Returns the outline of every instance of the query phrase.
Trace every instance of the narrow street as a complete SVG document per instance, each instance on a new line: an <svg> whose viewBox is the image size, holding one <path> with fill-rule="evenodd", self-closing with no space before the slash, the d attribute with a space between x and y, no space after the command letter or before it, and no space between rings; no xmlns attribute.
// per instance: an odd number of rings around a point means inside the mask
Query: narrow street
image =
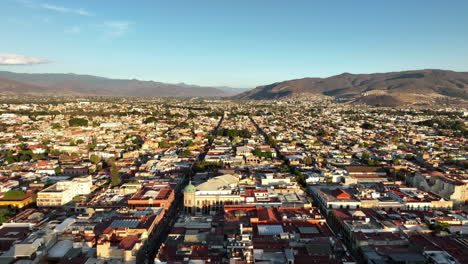
<svg viewBox="0 0 468 264"><path fill-rule="evenodd" d="M170 232L176 220L183 211L183 191L190 179L193 175L193 171L186 174L181 182L181 186L177 190L172 206L166 214L161 224L159 229L155 230L150 236L146 243L140 250L137 259L137 263L153 263L159 249L162 244L166 239ZM213 141L209 141L204 147L204 152L198 155L197 161L202 161L205 157L208 152L211 145ZM224 119L224 114L220 119L218 123L211 133L212 135L216 134ZM168 133L179 125L175 125L172 129L165 132Z"/></svg>
<svg viewBox="0 0 468 264"><path fill-rule="evenodd" d="M249 118L256 128L259 133L264 137L265 141L266 143L269 135L264 132L264 131L255 121L250 115ZM277 146L271 146L270 144L270 147L273 147L275 150L278 158L284 160L284 158L279 149Z"/></svg>

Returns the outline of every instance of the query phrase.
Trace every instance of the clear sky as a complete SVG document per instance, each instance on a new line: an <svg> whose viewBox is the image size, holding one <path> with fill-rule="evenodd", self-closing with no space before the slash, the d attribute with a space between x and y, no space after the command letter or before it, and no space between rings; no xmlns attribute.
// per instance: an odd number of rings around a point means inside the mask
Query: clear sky
<svg viewBox="0 0 468 264"><path fill-rule="evenodd" d="M287 0L197 0L177 1L138 0L132 1L104 0L1 0L0 7L1 20L0 27L0 69L18 72L69 72L117 78L134 78L175 83L182 82L202 85L242 87L248 88L283 80L306 77L326 77L344 72L361 73L396 71L412 69L437 68L468 72L468 0L438 0L347 0L301 1Z"/></svg>

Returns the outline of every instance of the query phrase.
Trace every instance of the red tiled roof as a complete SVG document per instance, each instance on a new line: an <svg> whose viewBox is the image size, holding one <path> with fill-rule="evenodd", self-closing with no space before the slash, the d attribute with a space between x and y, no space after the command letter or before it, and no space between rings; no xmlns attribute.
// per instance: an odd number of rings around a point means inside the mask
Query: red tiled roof
<svg viewBox="0 0 468 264"><path fill-rule="evenodd" d="M336 189L331 191L331 194L335 197L339 199L350 199L351 197L351 195L346 192L342 189L340 188L336 188Z"/></svg>
<svg viewBox="0 0 468 264"><path fill-rule="evenodd" d="M131 250L134 246L136 243L140 241L138 237L135 235L131 235L122 239L119 244L119 248L121 248L127 250Z"/></svg>
<svg viewBox="0 0 468 264"><path fill-rule="evenodd" d="M279 220L279 218L277 216L275 211L274 210L273 212L274 208L259 208L258 210L257 208L258 217L259 221L272 222L278 222Z"/></svg>

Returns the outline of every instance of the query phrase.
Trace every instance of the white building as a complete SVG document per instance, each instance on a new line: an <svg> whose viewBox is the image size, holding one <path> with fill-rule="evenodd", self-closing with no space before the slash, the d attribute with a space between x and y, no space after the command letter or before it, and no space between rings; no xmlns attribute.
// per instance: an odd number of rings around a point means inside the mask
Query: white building
<svg viewBox="0 0 468 264"><path fill-rule="evenodd" d="M261 185L264 186L286 185L290 185L291 183L291 178L286 175L276 175L272 173L266 173L264 177L261 180Z"/></svg>
<svg viewBox="0 0 468 264"><path fill-rule="evenodd" d="M100 124L100 127L103 128L113 128L122 126L122 123L120 122L116 122L114 123L104 123Z"/></svg>
<svg viewBox="0 0 468 264"><path fill-rule="evenodd" d="M81 177L68 181L60 181L53 185L39 192L37 198L37 206L60 206L66 204L72 200L75 196L80 195L85 195L91 193L92 183L92 176L84 176L86 177Z"/></svg>
<svg viewBox="0 0 468 264"><path fill-rule="evenodd" d="M328 211L335 209L356 209L361 207L361 202L352 195L345 189L341 187L335 186L311 186L309 188L314 198L318 203L320 207Z"/></svg>

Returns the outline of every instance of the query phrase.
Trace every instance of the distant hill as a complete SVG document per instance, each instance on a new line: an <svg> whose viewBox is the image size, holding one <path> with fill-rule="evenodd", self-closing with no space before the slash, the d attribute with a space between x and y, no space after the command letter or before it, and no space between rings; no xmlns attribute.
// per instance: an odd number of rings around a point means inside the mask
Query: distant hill
<svg viewBox="0 0 468 264"><path fill-rule="evenodd" d="M6 95L15 95L38 94L53 94L56 92L49 89L43 87L17 81L8 79L0 78L0 93Z"/></svg>
<svg viewBox="0 0 468 264"><path fill-rule="evenodd" d="M415 70L411 71L366 74L354 74L346 73L326 78L307 78L285 81L267 85L261 86L233 97L235 99L253 99L257 100L270 99L276 99L301 95L324 95L333 97L337 99L361 102L373 105L395 105L442 100L449 99L465 101L468 100L468 72L459 72L440 70Z"/></svg>
<svg viewBox="0 0 468 264"><path fill-rule="evenodd" d="M213 88L216 88L232 94L235 95L251 90L251 88L235 88L224 86L217 86Z"/></svg>
<svg viewBox="0 0 468 264"><path fill-rule="evenodd" d="M17 73L4 71L0 71L0 94L39 95L62 95L99 96L139 96L144 97L148 96L169 97L222 97L231 96L246 90L227 87L206 87L184 84L172 84L150 81L142 81L134 79L113 79L89 75L67 74L39 74Z"/></svg>

